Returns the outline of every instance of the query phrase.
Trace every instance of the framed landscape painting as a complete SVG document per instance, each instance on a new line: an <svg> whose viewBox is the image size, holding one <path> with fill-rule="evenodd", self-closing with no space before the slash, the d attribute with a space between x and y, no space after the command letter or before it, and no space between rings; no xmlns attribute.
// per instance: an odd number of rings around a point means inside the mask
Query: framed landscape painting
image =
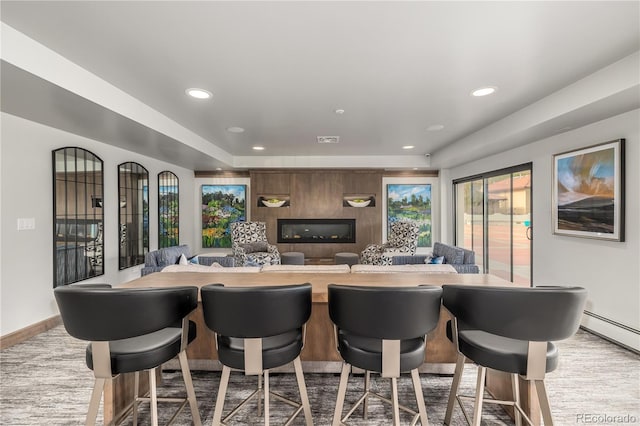
<svg viewBox="0 0 640 426"><path fill-rule="evenodd" d="M432 247L432 239L431 184L387 184L387 235L389 235L391 224L397 221L409 219L419 223L419 230L418 247Z"/></svg>
<svg viewBox="0 0 640 426"><path fill-rule="evenodd" d="M202 248L231 248L231 241L230 224L234 222L246 220L246 185L202 185Z"/></svg>
<svg viewBox="0 0 640 426"><path fill-rule="evenodd" d="M624 241L624 138L568 152L554 155L553 203L552 201L554 234L619 241Z"/></svg>

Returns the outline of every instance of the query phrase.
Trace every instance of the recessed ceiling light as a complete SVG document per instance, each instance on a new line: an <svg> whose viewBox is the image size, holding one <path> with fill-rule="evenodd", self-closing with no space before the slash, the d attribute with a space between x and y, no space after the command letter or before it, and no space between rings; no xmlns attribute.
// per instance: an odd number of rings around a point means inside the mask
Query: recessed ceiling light
<svg viewBox="0 0 640 426"><path fill-rule="evenodd" d="M482 87L475 90L471 93L472 96L479 97L486 96L494 93L497 89L497 87L491 86L485 86L487 87Z"/></svg>
<svg viewBox="0 0 640 426"><path fill-rule="evenodd" d="M242 133L246 130L244 128L238 127L230 127L226 129L226 130L231 133Z"/></svg>
<svg viewBox="0 0 640 426"><path fill-rule="evenodd" d="M218 167L214 170L218 171L222 171L222 168L220 167Z"/></svg>
<svg viewBox="0 0 640 426"><path fill-rule="evenodd" d="M337 109L333 112L335 112L335 114L339 114L340 115L345 113L345 110L343 109Z"/></svg>
<svg viewBox="0 0 640 426"><path fill-rule="evenodd" d="M212 93L206 90L197 88L190 88L185 91L189 96L190 96L197 99L208 99L212 97Z"/></svg>
<svg viewBox="0 0 640 426"><path fill-rule="evenodd" d="M253 146L252 149L257 151L261 151L265 149L263 146Z"/></svg>
<svg viewBox="0 0 640 426"><path fill-rule="evenodd" d="M413 167L413 170L417 170L420 168L416 167Z"/></svg>
<svg viewBox="0 0 640 426"><path fill-rule="evenodd" d="M434 125L430 125L427 129L427 131L438 131L443 130L445 126L441 124L432 124Z"/></svg>
<svg viewBox="0 0 640 426"><path fill-rule="evenodd" d="M407 150L413 149L415 147L412 145L406 145L402 147L402 149Z"/></svg>

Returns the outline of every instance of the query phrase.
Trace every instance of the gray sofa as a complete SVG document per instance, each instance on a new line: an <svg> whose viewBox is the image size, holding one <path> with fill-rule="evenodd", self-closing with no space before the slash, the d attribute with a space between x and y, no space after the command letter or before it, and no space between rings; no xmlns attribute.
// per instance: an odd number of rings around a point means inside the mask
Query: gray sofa
<svg viewBox="0 0 640 426"><path fill-rule="evenodd" d="M141 270L141 277L156 272L160 272L165 266L177 264L182 254L189 258L191 257L190 250L188 245L181 245L155 250L146 254L145 259L145 265ZM234 257L220 256L198 255L199 264L211 265L214 261L225 267L231 267L235 266L235 262Z"/></svg>
<svg viewBox="0 0 640 426"><path fill-rule="evenodd" d="M449 264L455 268L458 273L479 273L479 267L475 263L475 252L471 250L436 242L433 248L432 256L444 256L444 263ZM416 254L417 255L398 256L394 256L392 260L392 265L418 264L424 263L428 255Z"/></svg>

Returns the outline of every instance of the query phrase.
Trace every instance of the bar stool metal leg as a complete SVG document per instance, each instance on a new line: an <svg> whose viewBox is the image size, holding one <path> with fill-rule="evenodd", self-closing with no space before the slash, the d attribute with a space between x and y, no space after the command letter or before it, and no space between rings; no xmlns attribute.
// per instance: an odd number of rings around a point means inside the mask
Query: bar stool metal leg
<svg viewBox="0 0 640 426"><path fill-rule="evenodd" d="M534 382L536 389L544 423L545 426L553 426L553 420L552 416L549 402L544 382L544 380L534 380Z"/></svg>
<svg viewBox="0 0 640 426"><path fill-rule="evenodd" d="M447 426L451 424L451 421L453 410L457 401L458 396L457 394L458 390L464 367L466 357L462 354L458 354L456 364L454 376L452 385L450 391L446 413L444 423Z"/></svg>
<svg viewBox="0 0 640 426"><path fill-rule="evenodd" d="M422 426L428 426L428 419L420 379L418 370L414 368L411 372L415 395L420 417L420 421Z"/></svg>
<svg viewBox="0 0 640 426"><path fill-rule="evenodd" d="M486 373L486 367L478 366L478 371L476 391L475 401L474 405L473 422L473 426L480 426L481 422L482 409L484 398L484 388Z"/></svg>
<svg viewBox="0 0 640 426"><path fill-rule="evenodd" d="M231 369L227 366L223 366L223 367L218 394L216 400L212 425L215 426L220 426L221 424L222 412L228 384Z"/></svg>
<svg viewBox="0 0 640 426"><path fill-rule="evenodd" d="M391 381L392 400L393 422L394 426L399 426L400 424L399 416L398 397L397 378L392 376Z"/></svg>
<svg viewBox="0 0 640 426"><path fill-rule="evenodd" d="M511 374L512 387L513 397L514 404L518 407L520 407L520 399L519 380L519 376L516 374ZM522 417L519 410L514 407L514 412L515 426L522 426Z"/></svg>
<svg viewBox="0 0 640 426"><path fill-rule="evenodd" d="M332 425L335 426L340 426L342 423L341 419L344 402L349 375L350 370L351 366L347 363L343 363L339 386L338 390L338 394L335 408L334 413Z"/></svg>
<svg viewBox="0 0 640 426"><path fill-rule="evenodd" d="M89 409L87 415L85 424L88 426L91 425L91 426L95 425L100 403L106 379L102 378L96 378L90 401Z"/></svg>
<svg viewBox="0 0 640 426"><path fill-rule="evenodd" d="M150 401L151 407L150 406L151 416L151 420L152 426L158 426L157 400L156 385L156 369L154 368L149 370L148 369L149 375Z"/></svg>
<svg viewBox="0 0 640 426"><path fill-rule="evenodd" d="M181 368L187 394L187 398L189 403L193 421L195 426L201 426L202 422L200 416L194 389L187 358L185 350L179 353L179 360Z"/></svg>
<svg viewBox="0 0 640 426"><path fill-rule="evenodd" d="M368 415L368 396L370 389L370 371L366 371L365 374L364 390L366 395L363 404L363 419L367 421Z"/></svg>
<svg viewBox="0 0 640 426"><path fill-rule="evenodd" d="M263 389L262 378L262 374L258 375L258 392L259 392L257 404L257 408L258 416L262 416L262 397Z"/></svg>
<svg viewBox="0 0 640 426"><path fill-rule="evenodd" d="M269 398L270 394L269 385L269 371L265 369L264 374L264 424L265 426L269 426Z"/></svg>
<svg viewBox="0 0 640 426"><path fill-rule="evenodd" d="M310 406L306 385L304 379L302 367L300 357L297 357L294 361L294 367L300 395L304 413L305 418L307 426L313 426L313 423Z"/></svg>
<svg viewBox="0 0 640 426"><path fill-rule="evenodd" d="M134 372L134 388L133 411L133 426L137 426L138 416L138 407L139 403L138 398L140 397L139 392L139 388L140 380L139 371Z"/></svg>

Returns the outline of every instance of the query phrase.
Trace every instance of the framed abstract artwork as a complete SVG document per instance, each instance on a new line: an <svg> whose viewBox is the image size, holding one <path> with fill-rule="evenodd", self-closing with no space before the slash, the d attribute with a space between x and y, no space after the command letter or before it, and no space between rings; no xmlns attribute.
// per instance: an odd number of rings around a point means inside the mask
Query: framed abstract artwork
<svg viewBox="0 0 640 426"><path fill-rule="evenodd" d="M202 248L231 248L231 242L230 223L246 220L246 185L202 185L202 197L201 201L202 211Z"/></svg>
<svg viewBox="0 0 640 426"><path fill-rule="evenodd" d="M624 241L624 163L624 139L620 139L564 153L554 155L553 166L552 210L554 234L614 241Z"/></svg>
<svg viewBox="0 0 640 426"><path fill-rule="evenodd" d="M432 199L431 188L431 184L387 184L387 235L389 235L391 224L397 221L409 219L418 223L420 227L418 243L418 247L432 247L432 218L431 205Z"/></svg>

